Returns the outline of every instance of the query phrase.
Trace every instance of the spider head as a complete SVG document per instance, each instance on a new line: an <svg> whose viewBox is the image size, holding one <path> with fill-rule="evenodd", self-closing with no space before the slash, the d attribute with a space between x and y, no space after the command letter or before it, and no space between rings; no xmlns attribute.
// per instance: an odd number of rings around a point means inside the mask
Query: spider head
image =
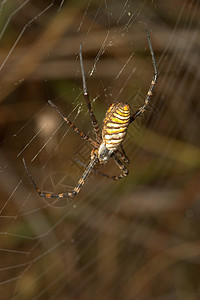
<svg viewBox="0 0 200 300"><path fill-rule="evenodd" d="M102 142L99 147L98 150L98 158L100 163L106 163L109 159L111 155L114 152L106 148L105 144L103 143L105 142Z"/></svg>

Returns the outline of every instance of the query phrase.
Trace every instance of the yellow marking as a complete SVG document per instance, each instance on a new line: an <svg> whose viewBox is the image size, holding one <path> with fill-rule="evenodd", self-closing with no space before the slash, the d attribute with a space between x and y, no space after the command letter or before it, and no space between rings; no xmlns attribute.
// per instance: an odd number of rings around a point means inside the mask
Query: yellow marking
<svg viewBox="0 0 200 300"><path fill-rule="evenodd" d="M130 109L129 105L125 104L127 105L124 105L123 109L125 110L130 111Z"/></svg>
<svg viewBox="0 0 200 300"><path fill-rule="evenodd" d="M152 80L151 84L154 85L155 85L155 80Z"/></svg>
<svg viewBox="0 0 200 300"><path fill-rule="evenodd" d="M122 116L119 114L117 113L119 112L114 112L113 114L114 116L120 118L118 119L122 119L125 120L123 119L128 120L130 116L131 115Z"/></svg>
<svg viewBox="0 0 200 300"><path fill-rule="evenodd" d="M126 127L121 127L123 128L106 128L106 132L109 134L118 133L126 131Z"/></svg>
<svg viewBox="0 0 200 300"><path fill-rule="evenodd" d="M122 112L127 113L129 113L130 109L127 111L128 110L124 110L124 107L123 107L116 108Z"/></svg>
<svg viewBox="0 0 200 300"><path fill-rule="evenodd" d="M111 140L107 140L105 141L106 143L107 144L111 146L111 145L116 146L116 144L119 144L123 141L124 137L123 138L115 140L116 139Z"/></svg>
<svg viewBox="0 0 200 300"><path fill-rule="evenodd" d="M74 191L78 193L79 192L79 188L75 187L74 190Z"/></svg>
<svg viewBox="0 0 200 300"><path fill-rule="evenodd" d="M82 179L80 179L79 182L80 184L84 184L84 180Z"/></svg>
<svg viewBox="0 0 200 300"><path fill-rule="evenodd" d="M128 126L129 122L127 122L123 124L109 123L106 124L106 128L108 127L117 128L115 129L120 128L124 128Z"/></svg>
<svg viewBox="0 0 200 300"><path fill-rule="evenodd" d="M108 135L110 134L105 134L104 138L107 142L108 139L109 141L115 139L120 140L120 139L125 137L126 133L127 132L123 132L121 133L114 134Z"/></svg>
<svg viewBox="0 0 200 300"><path fill-rule="evenodd" d="M125 117L129 115L131 113L129 112L120 111L122 110L120 109L115 112L117 113L121 116Z"/></svg>
<svg viewBox="0 0 200 300"><path fill-rule="evenodd" d="M111 117L111 121L114 122L122 124L127 123L127 119L123 120L117 119L119 118Z"/></svg>
<svg viewBox="0 0 200 300"><path fill-rule="evenodd" d="M106 145L116 147L116 144L118 144L118 145L122 143L120 142L122 142L124 138L116 140L106 140Z"/></svg>
<svg viewBox="0 0 200 300"><path fill-rule="evenodd" d="M113 104L111 105L110 105L107 111L108 114L111 110L114 104Z"/></svg>
<svg viewBox="0 0 200 300"><path fill-rule="evenodd" d="M63 193L59 193L61 194L58 194L59 198L62 198L63 197Z"/></svg>
<svg viewBox="0 0 200 300"><path fill-rule="evenodd" d="M51 198L51 194L50 193L46 193L45 195L47 198Z"/></svg>

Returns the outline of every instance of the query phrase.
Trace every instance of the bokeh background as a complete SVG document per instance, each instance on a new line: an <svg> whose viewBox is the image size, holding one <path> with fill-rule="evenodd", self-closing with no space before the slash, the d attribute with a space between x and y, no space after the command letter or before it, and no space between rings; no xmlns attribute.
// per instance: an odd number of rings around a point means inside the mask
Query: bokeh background
<svg viewBox="0 0 200 300"><path fill-rule="evenodd" d="M180 1L93 0L69 1L13 1L5 0L0 3L0 212L0 287L2 299L130 299L148 300L200 299L200 238L200 201L200 106L199 102L200 86L199 26L200 20L200 2L196 0ZM78 196L68 205L67 201L48 201L39 197L29 182L22 163L24 157L32 175L39 186L46 191L59 192L70 191L82 174L90 159L91 147L67 127L53 108L48 105L48 100L53 101L63 113L82 130L95 138L82 93L82 84L79 60L79 44L83 45L84 66L91 100L96 116L101 126L107 107L114 102L123 101L130 104L133 112L142 105L153 76L153 68L145 30L147 26L150 32L159 74L159 79L148 111L130 126L124 145L125 150L130 160L128 177L116 182L92 173ZM111 174L120 173L112 161L104 166L97 166L97 170Z"/></svg>

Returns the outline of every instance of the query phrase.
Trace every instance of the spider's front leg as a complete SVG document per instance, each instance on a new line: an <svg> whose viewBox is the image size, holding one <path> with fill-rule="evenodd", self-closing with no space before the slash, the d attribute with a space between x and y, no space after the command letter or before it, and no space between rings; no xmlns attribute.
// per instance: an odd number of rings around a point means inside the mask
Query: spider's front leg
<svg viewBox="0 0 200 300"><path fill-rule="evenodd" d="M80 60L81 70L82 76L83 88L83 92L87 107L88 107L89 114L91 119L94 131L96 135L96 138L98 142L101 142L100 128L97 120L92 109L92 108L89 97L89 93L87 89L86 80L84 70L82 54L82 44L80 44L80 54L79 52Z"/></svg>
<svg viewBox="0 0 200 300"><path fill-rule="evenodd" d="M77 134L83 139L89 142L94 146L98 146L98 144L94 141L85 133L79 130L79 128L74 124L65 116L63 114L54 103L50 100L48 100L48 102L56 111L62 118L67 125Z"/></svg>
<svg viewBox="0 0 200 300"><path fill-rule="evenodd" d="M132 115L130 119L130 123L131 123L140 115L144 113L149 105L151 97L152 97L154 88L157 82L158 76L158 72L156 64L155 57L153 49L151 42L151 40L149 32L147 28L146 29L146 30L149 46L152 59L152 61L154 69L154 75L152 80L148 91L143 105Z"/></svg>

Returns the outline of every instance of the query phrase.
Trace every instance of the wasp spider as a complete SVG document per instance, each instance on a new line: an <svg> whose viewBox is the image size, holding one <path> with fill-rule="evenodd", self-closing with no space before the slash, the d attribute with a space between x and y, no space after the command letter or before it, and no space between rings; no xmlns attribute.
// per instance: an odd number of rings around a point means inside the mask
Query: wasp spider
<svg viewBox="0 0 200 300"><path fill-rule="evenodd" d="M145 111L148 106L155 86L158 78L158 73L150 37L148 30L146 29L149 46L154 69L154 75L152 80L143 105L133 114L131 116L130 106L125 103L115 103L110 106L107 111L103 123L102 134L100 134L100 128L93 111L91 105L89 98L84 71L82 53L82 45L80 45L80 62L83 86L83 93L89 113L96 137L96 142L86 134L82 132L66 117L59 110L53 102L49 101L48 102L57 112L63 119L67 125L71 127L80 137L90 143L93 147L91 154L91 160L79 181L72 192L55 193L49 192L49 193L41 191L37 186L30 173L27 167L25 160L23 158L23 162L30 181L34 188L41 197L48 198L67 198L71 199L78 194L84 184L86 179L96 164L99 162L100 164L105 163L111 158L112 158L121 171L120 175L110 176L97 171L97 173L113 180L117 180L127 176L128 172L126 166L129 162L122 147L122 143L126 135L129 124L133 122L137 117Z"/></svg>

